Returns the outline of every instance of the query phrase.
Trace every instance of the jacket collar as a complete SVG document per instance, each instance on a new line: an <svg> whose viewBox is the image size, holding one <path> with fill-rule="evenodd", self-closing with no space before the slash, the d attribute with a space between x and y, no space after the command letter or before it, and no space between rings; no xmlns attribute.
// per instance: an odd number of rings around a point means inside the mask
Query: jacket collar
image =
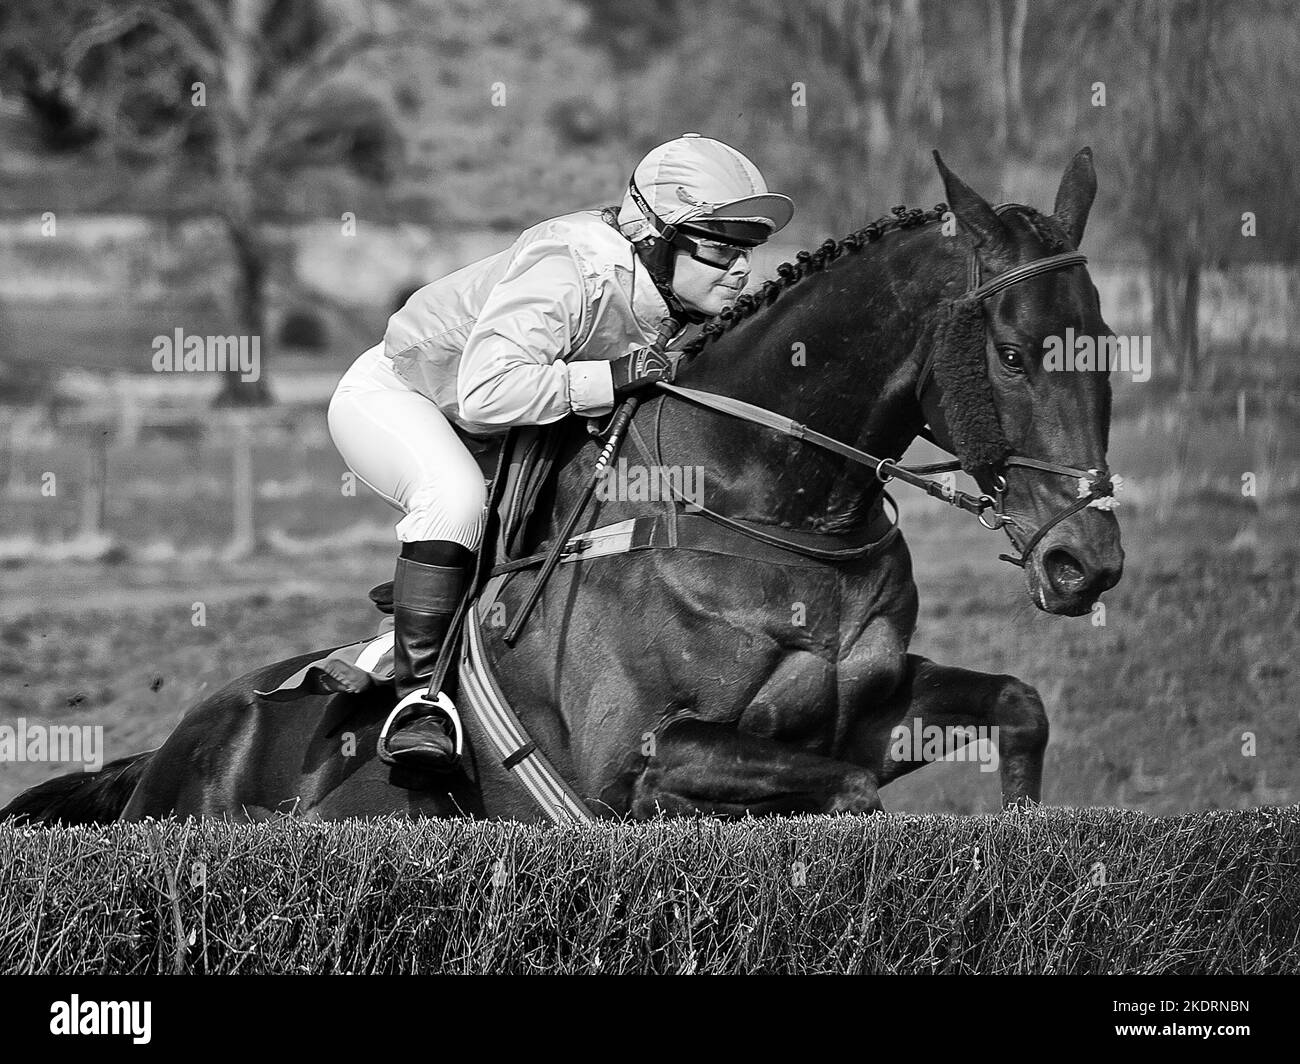
<svg viewBox="0 0 1300 1064"><path fill-rule="evenodd" d="M618 224L618 212L616 208L606 208L600 211L601 219L626 241L630 282L629 301L637 321L651 334L658 334L658 324L667 316L671 316L681 329L690 320L690 316L670 292L666 293L661 289L634 243L624 236Z"/></svg>

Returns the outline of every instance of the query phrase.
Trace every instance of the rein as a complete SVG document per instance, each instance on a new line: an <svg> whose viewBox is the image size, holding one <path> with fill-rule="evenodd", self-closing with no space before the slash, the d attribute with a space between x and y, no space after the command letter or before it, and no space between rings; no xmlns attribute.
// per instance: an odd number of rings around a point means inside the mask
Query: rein
<svg viewBox="0 0 1300 1064"><path fill-rule="evenodd" d="M770 410L725 395L659 382L655 385L664 393L755 425L765 427L873 469L882 485L896 479L976 516L982 526L992 531L1018 523L1004 512L1003 503L1008 481L1001 472L994 474L994 496L949 490L929 477L963 468L960 460L910 467L898 465L896 459L880 458ZM1087 508L1113 509L1120 479L1095 469L1083 469L1013 454L1000 459L1000 467L1020 467L1078 479L1079 499L1050 516L1026 541L1019 558L1004 554L999 558L1022 567L1051 528ZM958 302L982 304L989 297L1026 280L1058 270L1086 264L1087 256L1076 251L1047 256L1021 265L980 283L978 261L972 255L969 269L970 287ZM699 512L707 518L757 540L806 556L831 561L851 560L868 552L873 545L834 551L812 548L771 532L766 532L697 505ZM924 362L915 390L918 401L932 382L936 350L932 347ZM659 454L659 436L657 419L653 446L657 462ZM922 436L947 451L929 431L923 431ZM986 511L992 509L991 519L986 519Z"/></svg>

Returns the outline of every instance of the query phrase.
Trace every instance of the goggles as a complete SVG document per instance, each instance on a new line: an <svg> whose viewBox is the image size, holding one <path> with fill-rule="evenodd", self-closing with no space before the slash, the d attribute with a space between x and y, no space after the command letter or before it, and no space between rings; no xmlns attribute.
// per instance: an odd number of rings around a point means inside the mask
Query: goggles
<svg viewBox="0 0 1300 1064"><path fill-rule="evenodd" d="M706 265L722 270L728 270L742 257L750 258L753 248L718 242L713 240L700 240L694 239L678 231L672 242L673 246L685 251L691 258Z"/></svg>

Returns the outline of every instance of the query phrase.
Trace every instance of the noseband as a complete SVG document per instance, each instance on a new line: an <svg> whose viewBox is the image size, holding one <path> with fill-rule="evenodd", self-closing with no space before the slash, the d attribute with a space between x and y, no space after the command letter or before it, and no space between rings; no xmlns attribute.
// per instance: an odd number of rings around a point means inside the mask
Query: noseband
<svg viewBox="0 0 1300 1064"><path fill-rule="evenodd" d="M1020 525L1003 510L1007 482L1002 470L1014 466L1076 478L1079 498L1054 514L1027 539L1018 558L1003 554L999 558L1022 567L1049 531L1063 521L1089 507L1113 510L1122 479L1096 469L1082 469L1013 454L1001 459L993 479L993 495L976 495L947 488L930 477L964 468L960 460L910 467L899 466L895 460L876 457L774 412L731 397L659 382L656 387L669 394L756 425L761 425L873 469L882 484L897 479L976 516L983 527L993 530ZM1076 251L1052 255L1025 263L981 283L978 262L972 254L969 269L969 286L961 301L984 301L993 295L1026 280L1058 270L1086 264L1088 257ZM918 401L931 383L936 350L929 350L915 389ZM802 545L765 532L764 542L776 542L795 553L815 555ZM704 509L701 513L747 534L754 534L743 526ZM946 450L927 429L920 435Z"/></svg>

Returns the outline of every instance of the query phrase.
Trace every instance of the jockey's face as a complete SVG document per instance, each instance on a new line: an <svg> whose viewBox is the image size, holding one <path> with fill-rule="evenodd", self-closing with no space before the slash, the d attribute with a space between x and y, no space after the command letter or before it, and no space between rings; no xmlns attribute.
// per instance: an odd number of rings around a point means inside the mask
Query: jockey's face
<svg viewBox="0 0 1300 1064"><path fill-rule="evenodd" d="M674 293L688 309L712 316L735 302L747 282L751 268L750 255L740 255L728 268L719 268L697 260L681 249L675 253L672 288Z"/></svg>

